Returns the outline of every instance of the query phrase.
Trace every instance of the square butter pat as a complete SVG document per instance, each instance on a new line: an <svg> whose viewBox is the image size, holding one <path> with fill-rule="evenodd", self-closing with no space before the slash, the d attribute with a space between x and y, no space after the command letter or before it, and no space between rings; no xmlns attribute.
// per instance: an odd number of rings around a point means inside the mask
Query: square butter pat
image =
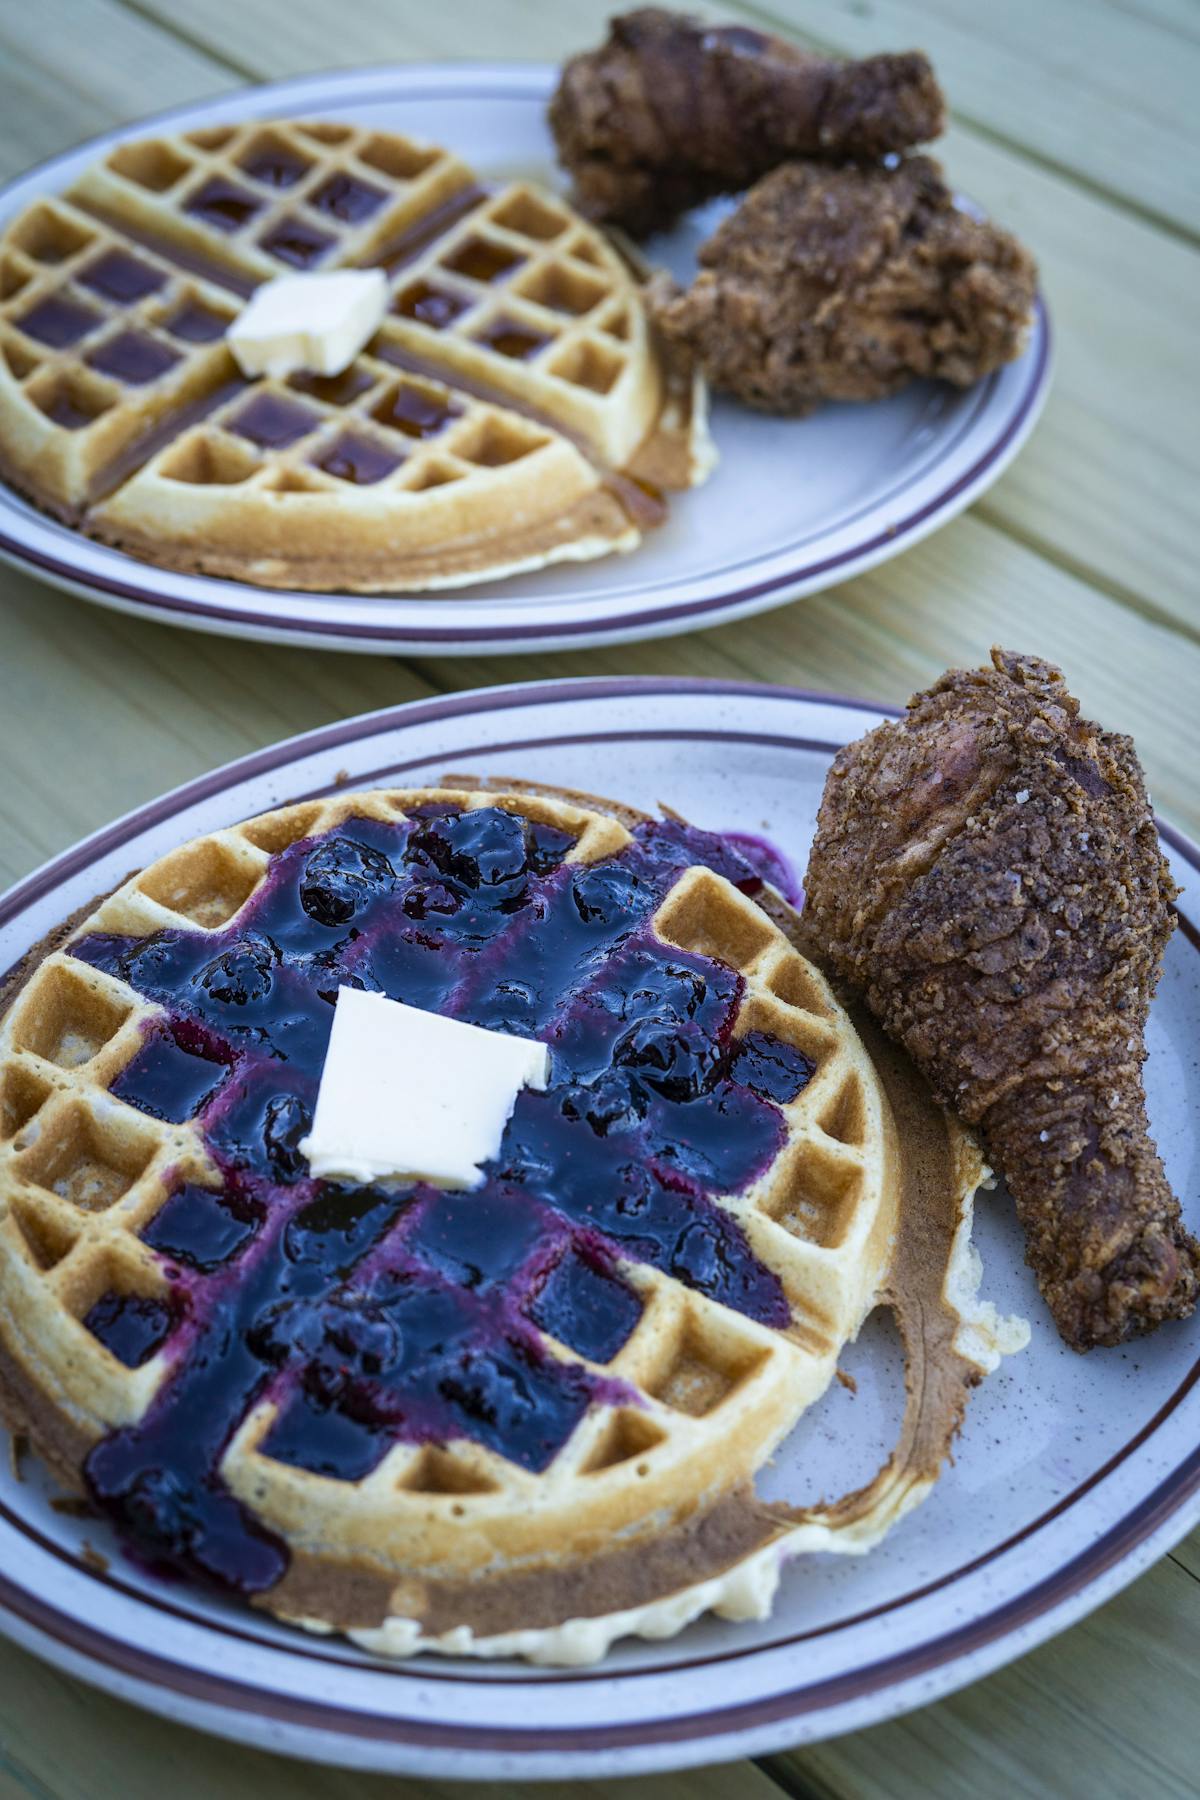
<svg viewBox="0 0 1200 1800"><path fill-rule="evenodd" d="M244 375L282 376L301 369L332 376L345 370L377 330L387 310L387 280L382 270L348 271L284 275L259 287L227 333L228 342Z"/></svg>
<svg viewBox="0 0 1200 1800"><path fill-rule="evenodd" d="M365 1182L386 1177L421 1180L446 1188L473 1188L483 1181L480 1165L496 1156L521 1087L546 1089L550 1056L544 1044L429 1013L372 993L342 986L338 992L331 1037L321 1078L312 1130L299 1146L316 1178L342 1177Z"/></svg>

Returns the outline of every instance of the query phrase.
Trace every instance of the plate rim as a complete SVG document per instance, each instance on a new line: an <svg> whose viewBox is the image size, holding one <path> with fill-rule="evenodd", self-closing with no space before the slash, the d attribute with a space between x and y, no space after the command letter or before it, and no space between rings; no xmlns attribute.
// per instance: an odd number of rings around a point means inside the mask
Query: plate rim
<svg viewBox="0 0 1200 1800"><path fill-rule="evenodd" d="M456 626L453 609L462 602L485 604L467 587L459 595L363 596L262 589L213 577L176 574L74 533L69 555L37 540L55 525L8 487L0 488L0 558L98 604L186 628L272 641L380 653L499 654L635 641L750 616L862 573L912 545L963 510L1003 472L1033 431L1049 390L1054 341L1046 302L1039 290L1031 341L1019 364L1025 379L965 469L950 456L936 491L898 521L881 516L882 499L870 506L851 544L820 554L821 541L768 552L723 579L720 591L685 597L704 575L681 576L663 586L654 604L630 598L627 611L615 617L571 618L571 595L527 596L546 609L541 620L491 620ZM467 95L490 83L500 95L521 99L546 91L555 71L549 63L479 61L388 63L242 85L202 100L184 102L94 136L27 169L0 186L0 215L26 189L25 201L55 190L54 175L84 154L95 157L112 145L187 117L196 120L243 102L254 112L308 88L327 93L335 109L340 91L364 83L394 84L398 98L449 80ZM336 618L338 606L363 604L418 610L411 620ZM322 617L280 611L325 603ZM420 618L431 607L439 611L427 626ZM1001 369L986 379L994 385L1009 373Z"/></svg>
<svg viewBox="0 0 1200 1800"><path fill-rule="evenodd" d="M116 1639L0 1573L0 1629L92 1681L174 1717L183 1716L227 1736L364 1767L487 1773L474 1759L504 1757L503 1773L635 1772L758 1752L876 1722L977 1679L1092 1610L1178 1541L1200 1516L1200 1446L1123 1512L1103 1535L1003 1602L920 1642L817 1683L724 1708L656 1720L520 1729L409 1719L288 1695L211 1670L206 1677L154 1649ZM433 722L582 699L605 700L641 695L776 699L791 707L834 706L885 718L900 709L853 696L756 682L699 677L624 676L551 679L426 697L327 724L253 751L145 803L68 848L0 895L0 925L130 839L204 800L343 745ZM1160 835L1199 874L1200 847L1175 826L1159 821ZM115 1656L89 1645L89 1637L115 1646ZM719 740L734 728L714 723L710 733Z"/></svg>

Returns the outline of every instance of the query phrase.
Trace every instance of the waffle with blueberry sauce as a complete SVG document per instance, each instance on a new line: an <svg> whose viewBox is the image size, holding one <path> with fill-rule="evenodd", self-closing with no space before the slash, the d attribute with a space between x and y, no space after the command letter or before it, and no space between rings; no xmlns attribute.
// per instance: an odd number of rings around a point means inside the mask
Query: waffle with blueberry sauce
<svg viewBox="0 0 1200 1800"><path fill-rule="evenodd" d="M70 925L17 985L0 1027L0 1405L65 1484L107 1519L143 1564L198 1579L303 1625L346 1631L367 1647L590 1661L625 1631L664 1636L706 1609L745 1618L768 1608L783 1556L805 1547L863 1550L932 1485L970 1386L995 1356L997 1334L964 1307L961 1261L980 1161L968 1138L868 1050L820 973L788 941L792 911L727 838L555 792L447 787L343 794L269 813L172 850ZM548 1090L523 1092L481 1188L313 1180L303 1155L339 987L354 986L551 1046ZM839 1353L880 1299L914 1309L904 1328L923 1358L899 1453L867 1490L815 1511L758 1500L752 1477L833 1376Z"/></svg>
<svg viewBox="0 0 1200 1800"><path fill-rule="evenodd" d="M664 491L694 485L713 465L701 390L687 366L666 358L648 326L639 277L608 240L561 201L522 181L486 188L454 154L393 133L324 122L272 121L225 126L118 144L60 196L40 199L11 222L0 239L0 476L62 521L160 566L294 588L393 592L445 587L632 546L665 515ZM275 276L351 268L383 269L388 279L388 314L366 349L342 374L244 379L226 343L227 329L256 287Z"/></svg>

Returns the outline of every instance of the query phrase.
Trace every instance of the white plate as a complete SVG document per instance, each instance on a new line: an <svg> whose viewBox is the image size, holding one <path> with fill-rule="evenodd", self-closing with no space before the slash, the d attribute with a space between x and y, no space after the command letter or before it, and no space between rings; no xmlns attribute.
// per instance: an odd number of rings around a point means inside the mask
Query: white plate
<svg viewBox="0 0 1200 1800"><path fill-rule="evenodd" d="M976 1679L1098 1606L1200 1520L1200 1332L1197 1321L1168 1327L1140 1344L1083 1358L1062 1347L1036 1293L1005 1195L981 1200L978 1229L987 1297L1032 1319L1033 1342L977 1391L953 1462L929 1499L868 1558L807 1557L788 1568L772 1620L741 1626L707 1620L665 1644L622 1644L598 1670L558 1672L423 1659L394 1666L137 1572L101 1526L60 1515L32 1465L18 1483L0 1458L0 1629L65 1669L167 1716L277 1750L358 1767L472 1778L623 1774L757 1754L868 1725ZM331 726L232 764L148 805L61 856L0 900L0 969L11 964L58 919L184 838L337 785L406 782L449 772L524 776L604 791L647 807L665 800L705 827L767 831L802 870L831 753L882 716L867 704L745 684L624 679L524 685L426 701ZM1150 1021L1149 1114L1174 1185L1198 1216L1200 1150L1194 1120L1200 1041L1200 850L1164 829L1183 910ZM771 1475L771 1492L816 1495L871 1472L899 1412L892 1349L886 1331L869 1327L846 1361L859 1380L856 1398L837 1385L788 1440ZM111 1560L105 1573L80 1560L85 1543Z"/></svg>
<svg viewBox="0 0 1200 1800"><path fill-rule="evenodd" d="M566 648L666 635L751 614L842 581L905 549L963 509L995 480L1026 440L1044 401L1049 371L1049 326L1042 306L1025 357L966 392L922 382L886 403L829 407L804 422L772 420L725 401L714 407L714 431L723 462L708 486L672 500L669 522L632 554L476 586L447 597L371 597L267 591L244 584L159 570L62 528L0 486L0 555L89 600L166 622L253 639L373 652L458 654ZM562 186L544 116L555 73L545 65L454 65L388 68L303 78L192 105L107 135L42 165L0 192L0 223L43 193L61 190L112 144L163 126L180 131L252 114L345 117L450 145L488 179L522 174ZM649 246L652 255L686 276L715 215L711 208Z"/></svg>

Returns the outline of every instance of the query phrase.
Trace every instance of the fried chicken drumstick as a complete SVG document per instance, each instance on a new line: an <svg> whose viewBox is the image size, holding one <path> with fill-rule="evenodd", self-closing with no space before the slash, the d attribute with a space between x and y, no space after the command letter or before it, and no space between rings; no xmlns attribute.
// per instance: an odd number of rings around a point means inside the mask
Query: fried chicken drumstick
<svg viewBox="0 0 1200 1800"><path fill-rule="evenodd" d="M652 290L653 315L666 338L687 347L714 386L764 410L802 416L826 400L866 401L887 396L921 375L966 386L1022 353L1032 321L1037 277L1034 261L1013 236L958 209L935 161L917 154L891 168L791 163L763 178L698 253L702 272L685 292L661 277Z"/></svg>
<svg viewBox="0 0 1200 1800"><path fill-rule="evenodd" d="M1133 742L1084 721L1058 670L1036 659L993 649L991 669L950 672L910 702L906 718L880 727L838 753L827 782L806 881L805 927L813 952L862 994L889 1033L907 1049L941 1100L982 1131L989 1154L1007 1181L1028 1239L1028 1258L1065 1341L1076 1349L1117 1343L1191 1311L1196 1299L1200 1246L1185 1230L1148 1129L1141 1075L1146 1017L1172 922L1173 883L1161 852Z"/></svg>
<svg viewBox="0 0 1200 1800"><path fill-rule="evenodd" d="M669 225L683 212L717 194L739 191L791 156L876 157L930 140L944 129L944 99L926 57L917 52L847 62L799 50L780 39L743 26L711 28L683 14L647 7L610 20L610 38L598 49L575 56L565 67L548 112L561 162L574 178L576 205L597 222L620 224L635 237Z"/></svg>

